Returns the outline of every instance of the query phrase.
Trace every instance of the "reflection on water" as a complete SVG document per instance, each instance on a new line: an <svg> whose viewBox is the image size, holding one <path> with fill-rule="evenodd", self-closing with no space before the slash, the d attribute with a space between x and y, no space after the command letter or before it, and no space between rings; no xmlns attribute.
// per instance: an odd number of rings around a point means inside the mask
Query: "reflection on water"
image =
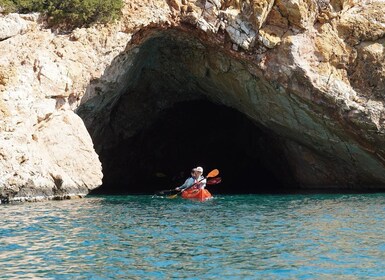
<svg viewBox="0 0 385 280"><path fill-rule="evenodd" d="M385 195L369 194L365 195L249 196L223 196L204 203L156 198L148 196L96 197L75 200L5 205L0 206L1 221L0 226L0 278L40 278L65 279L74 278L157 279L161 278L222 279L333 278L348 279L380 278L385 277L385 232L384 228L385 208Z"/></svg>

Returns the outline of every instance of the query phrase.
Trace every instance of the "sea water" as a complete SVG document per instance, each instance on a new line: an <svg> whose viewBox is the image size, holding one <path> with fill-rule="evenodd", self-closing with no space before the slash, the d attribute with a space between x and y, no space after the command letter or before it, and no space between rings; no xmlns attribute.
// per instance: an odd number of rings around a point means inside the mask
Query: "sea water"
<svg viewBox="0 0 385 280"><path fill-rule="evenodd" d="M0 205L0 278L25 279L35 278L39 279L374 279L385 279L385 194L331 195L255 195L219 196L203 203L179 199L171 199L148 196L91 196L79 200L53 201L7 205Z"/></svg>

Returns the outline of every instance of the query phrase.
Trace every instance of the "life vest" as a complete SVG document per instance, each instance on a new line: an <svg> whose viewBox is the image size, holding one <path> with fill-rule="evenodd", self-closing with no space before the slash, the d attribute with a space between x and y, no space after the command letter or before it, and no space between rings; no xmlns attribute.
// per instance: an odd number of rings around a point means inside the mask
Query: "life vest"
<svg viewBox="0 0 385 280"><path fill-rule="evenodd" d="M192 190L200 189L203 184L204 183L200 182L199 182L200 181L202 178L197 178L199 179L194 179L194 183L192 184L196 184L194 186L189 189L193 189Z"/></svg>

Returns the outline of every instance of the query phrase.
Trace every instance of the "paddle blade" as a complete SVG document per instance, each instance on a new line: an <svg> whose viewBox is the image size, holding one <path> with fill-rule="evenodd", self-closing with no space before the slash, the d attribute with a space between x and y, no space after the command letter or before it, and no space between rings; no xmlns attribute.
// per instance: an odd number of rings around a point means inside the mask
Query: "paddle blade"
<svg viewBox="0 0 385 280"><path fill-rule="evenodd" d="M173 195L167 196L167 198L172 199L176 198L178 194L178 193Z"/></svg>
<svg viewBox="0 0 385 280"><path fill-rule="evenodd" d="M211 171L206 177L206 178L210 178L215 177L219 174L219 170L217 169L215 169Z"/></svg>
<svg viewBox="0 0 385 280"><path fill-rule="evenodd" d="M174 195L174 194L179 192L180 191L173 189L169 189L171 190L163 190L156 193L156 195L160 196L169 195Z"/></svg>
<svg viewBox="0 0 385 280"><path fill-rule="evenodd" d="M208 179L206 184L209 185L219 184L221 181L221 177L217 177L217 178Z"/></svg>

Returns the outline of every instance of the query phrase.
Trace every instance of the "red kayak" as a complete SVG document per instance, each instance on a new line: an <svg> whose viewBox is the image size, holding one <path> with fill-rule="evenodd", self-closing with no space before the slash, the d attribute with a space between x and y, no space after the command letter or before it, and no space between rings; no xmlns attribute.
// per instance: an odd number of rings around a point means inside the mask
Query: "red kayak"
<svg viewBox="0 0 385 280"><path fill-rule="evenodd" d="M208 190L204 189L199 189L193 188L185 191L181 193L182 198L187 199L202 201L212 198L212 196L211 194Z"/></svg>

